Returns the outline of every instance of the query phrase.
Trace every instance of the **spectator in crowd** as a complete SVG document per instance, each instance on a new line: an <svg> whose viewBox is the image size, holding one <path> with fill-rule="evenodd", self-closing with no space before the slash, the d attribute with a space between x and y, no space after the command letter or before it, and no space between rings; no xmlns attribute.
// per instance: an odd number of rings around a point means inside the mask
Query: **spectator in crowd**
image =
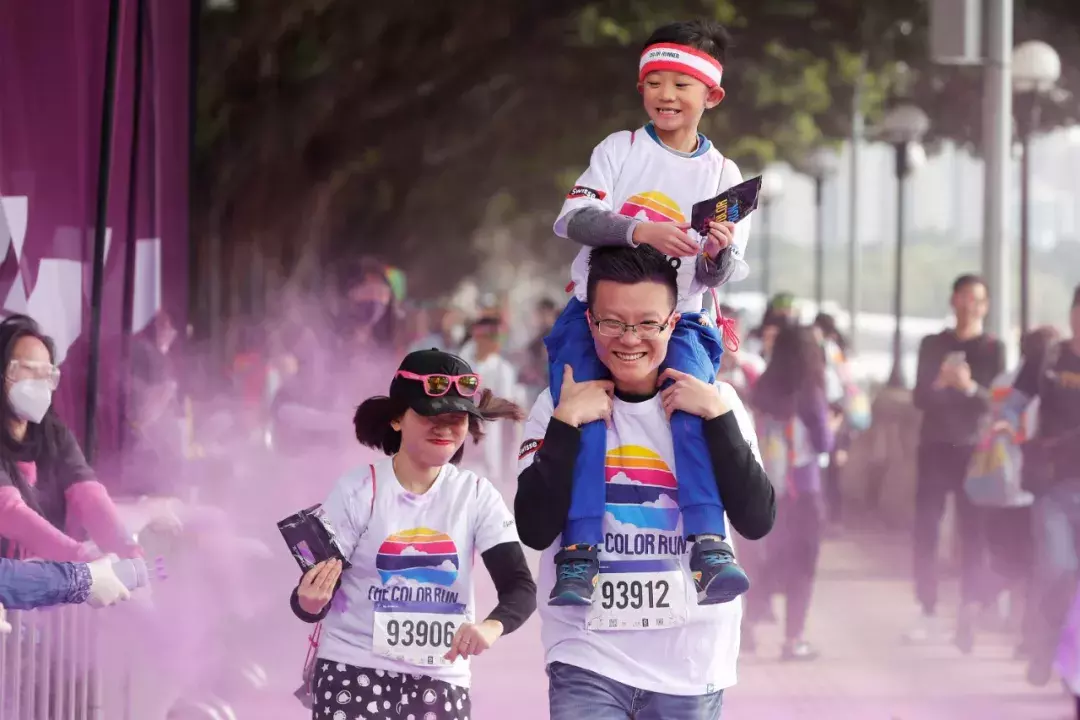
<svg viewBox="0 0 1080 720"><path fill-rule="evenodd" d="M130 592L114 571L115 556L105 556L89 563L44 561L32 562L0 558L0 623L3 623L3 609L27 610L63 604L79 604L85 602L94 607L104 607L129 598Z"/></svg>
<svg viewBox="0 0 1080 720"><path fill-rule="evenodd" d="M339 277L339 290L336 339L322 343L310 334L301 336L302 343L291 350L296 362L296 373L285 380L275 397L270 411L274 447L289 454L294 454L340 447L349 440L342 427L351 410L349 399L387 381L395 368L398 310L386 266L370 258L364 257L346 266Z"/></svg>
<svg viewBox="0 0 1080 720"><path fill-rule="evenodd" d="M467 336L464 313L457 305L449 305L437 311L437 330L422 337L412 344L411 351L435 348L450 353L459 352Z"/></svg>
<svg viewBox="0 0 1080 720"><path fill-rule="evenodd" d="M916 596L921 608L921 620L906 636L909 641L923 641L943 632L937 617L939 576L938 563L940 529L947 497L952 494L957 513L961 556L960 609L956 638L962 650L970 650L971 627L986 596L984 516L961 489L984 421L988 418L991 382L1004 371L1004 348L1000 340L986 334L982 325L989 306L988 288L982 278L975 275L961 275L953 284L951 300L956 326L925 338L920 343L914 404L922 413L917 463L914 540L914 571Z"/></svg>
<svg viewBox="0 0 1080 720"><path fill-rule="evenodd" d="M560 309L554 300L548 297L543 297L537 302L534 312L534 318L537 330L533 339L526 348L521 365L521 381L529 389L530 399L534 399L548 384L548 357L544 339L551 331L558 317Z"/></svg>
<svg viewBox="0 0 1080 720"><path fill-rule="evenodd" d="M52 406L52 395L60 380L60 370L55 364L54 343L29 316L13 315L0 322L0 350L4 371L3 397L0 406L0 557L15 558L30 556L59 561L83 561L89 552L78 540L64 533L63 528L81 525L101 550L129 558L141 552L125 529L110 496L87 463L72 432L61 422Z"/></svg>
<svg viewBox="0 0 1080 720"><path fill-rule="evenodd" d="M786 660L813 660L819 653L804 637L822 537L823 501L819 456L830 451L838 422L830 415L825 393L825 364L820 345L812 329L788 323L779 330L768 366L755 386L753 398L765 469L777 490L778 521L773 533L765 541L765 567L762 582L748 594L747 619L749 623L771 616L771 598L775 592L785 597L785 631L782 658ZM753 645L752 633L747 639Z"/></svg>
<svg viewBox="0 0 1080 720"><path fill-rule="evenodd" d="M1036 434L1024 446L1023 471L1026 487L1036 496L1032 517L1035 558L1036 613L1031 626L1031 654L1027 679L1038 685L1048 682L1059 636L1075 591L1078 567L1077 543L1080 536L1080 286L1076 287L1070 313L1071 338L1051 345L1043 356L1026 358L1018 373L1007 406L1008 417L1017 418L1031 400L1039 399Z"/></svg>
<svg viewBox="0 0 1080 720"><path fill-rule="evenodd" d="M130 374L128 397L123 488L125 492L137 494L154 494L168 490L163 484L174 477L184 458L184 413L179 391L179 378L172 353L177 337L177 331L169 314L160 310L145 328L132 339L130 351Z"/></svg>
<svg viewBox="0 0 1080 720"><path fill-rule="evenodd" d="M471 365L482 379L485 388L490 390L496 395L514 402L521 402L523 393L518 381L516 368L502 353L504 324L497 318L489 316L480 319L471 326L470 333L472 340L467 352L462 352L462 358ZM517 436L517 425L509 423L498 423L491 427L478 448L470 448L465 455L466 466L476 470L478 474L497 482L504 482L516 476L513 470Z"/></svg>
<svg viewBox="0 0 1080 720"><path fill-rule="evenodd" d="M750 392L765 368L765 362L762 357L743 347L739 347L737 351L727 351L721 356L720 369L717 380L731 384L745 404L750 405ZM722 316L731 322L730 328L736 337L742 337L742 313L735 307L728 305L721 305L719 309Z"/></svg>
<svg viewBox="0 0 1080 720"><path fill-rule="evenodd" d="M824 496L827 519L834 529L842 521L842 496L840 483L843 469L846 465L852 437L852 428L845 420L849 403L848 390L851 385L847 354L847 340L839 330L835 318L828 313L819 313L815 318L813 326L824 351L825 359L826 397L829 402L831 420L838 424L835 441L824 472Z"/></svg>
<svg viewBox="0 0 1080 720"><path fill-rule="evenodd" d="M768 354L765 349L767 342L766 335L770 334L774 336L777 329L783 325L798 319L798 310L795 297L791 292L781 292L774 295L768 302L760 324L750 332L747 338L748 349L761 356L767 358Z"/></svg>
<svg viewBox="0 0 1080 720"><path fill-rule="evenodd" d="M1038 486L1038 479L1024 480L1025 469L1022 462L1018 473L1011 472L1016 468L1002 465L1005 487L989 501L972 495L972 487L967 488L969 496L985 508L986 526L995 530L987 533L987 543L994 577L1001 579L1001 589L1010 594L1009 608L1014 617L1023 617L1019 655L1029 654L1031 636L1030 625L1038 611L1027 601L1033 596L1031 582L1034 557L1032 539L1031 510L1033 494L1023 489L1025 485ZM1037 417L1039 401L1036 397L1018 418L1005 419L1012 395L1012 388L1019 372L1018 368L1003 373L996 378L991 388L993 426L985 428L983 441L987 439L985 434L1007 433L1021 446L1037 434ZM1060 341L1060 335L1056 328L1047 326L1028 331L1021 340L1020 368L1030 360L1046 358L1052 347Z"/></svg>

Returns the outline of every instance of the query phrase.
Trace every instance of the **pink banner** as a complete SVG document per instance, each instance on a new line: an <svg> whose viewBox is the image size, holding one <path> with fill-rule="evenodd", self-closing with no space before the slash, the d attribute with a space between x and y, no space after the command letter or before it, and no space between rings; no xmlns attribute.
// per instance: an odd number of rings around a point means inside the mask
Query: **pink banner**
<svg viewBox="0 0 1080 720"><path fill-rule="evenodd" d="M0 161L0 299L4 314L22 312L33 316L56 341L64 375L55 401L59 412L80 437L85 437L84 425L95 224L110 0L36 0L0 3ZM109 185L97 422L98 452L108 455L118 444L120 346L123 330L125 253L135 253L135 279L131 294L134 330L140 330L160 307L169 310L180 329L186 324L188 261L189 34L191 4L180 0L144 0L141 94L136 87L138 0L121 0ZM136 170L132 173L135 98L141 97ZM129 206L134 202L134 227L129 229Z"/></svg>

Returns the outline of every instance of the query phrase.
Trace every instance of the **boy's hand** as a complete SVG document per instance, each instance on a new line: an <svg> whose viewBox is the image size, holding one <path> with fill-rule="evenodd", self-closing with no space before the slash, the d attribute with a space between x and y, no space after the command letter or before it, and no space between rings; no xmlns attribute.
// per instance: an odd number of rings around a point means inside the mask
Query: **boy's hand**
<svg viewBox="0 0 1080 720"><path fill-rule="evenodd" d="M564 375L559 405L554 409L553 417L574 427L580 427L590 422L600 420L609 420L612 414L614 386L611 381L605 380L575 382L571 366L567 364L564 368Z"/></svg>
<svg viewBox="0 0 1080 720"><path fill-rule="evenodd" d="M651 246L670 257L697 257L699 250L699 245L685 232L691 226L687 223L678 224L674 223L641 222L634 228L633 241L639 245L646 244Z"/></svg>
<svg viewBox="0 0 1080 720"><path fill-rule="evenodd" d="M673 383L660 392L662 404L669 421L674 412L678 410L709 420L724 414L731 409L722 399L716 386L708 384L690 375L668 368L661 373L658 379L658 388L671 379Z"/></svg>
<svg viewBox="0 0 1080 720"><path fill-rule="evenodd" d="M733 244L735 227L734 223L726 221L722 222L711 221L709 230L704 247L704 252L711 260L715 260L721 251Z"/></svg>

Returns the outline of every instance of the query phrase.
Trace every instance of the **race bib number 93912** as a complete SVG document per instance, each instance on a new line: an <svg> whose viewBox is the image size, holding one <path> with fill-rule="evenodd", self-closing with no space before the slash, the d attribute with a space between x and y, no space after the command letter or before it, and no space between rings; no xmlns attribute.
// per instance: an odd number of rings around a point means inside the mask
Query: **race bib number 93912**
<svg viewBox="0 0 1080 720"><path fill-rule="evenodd" d="M465 604L455 604L377 602L374 607L373 648L376 653L395 660L422 666L443 666L451 664L443 658L450 649L457 629L467 621Z"/></svg>
<svg viewBox="0 0 1080 720"><path fill-rule="evenodd" d="M673 569L640 572L632 569L632 563L613 562L602 563L597 587L587 620L587 629L595 631L602 631L666 629L679 626L685 622L687 613L686 572L675 563Z"/></svg>

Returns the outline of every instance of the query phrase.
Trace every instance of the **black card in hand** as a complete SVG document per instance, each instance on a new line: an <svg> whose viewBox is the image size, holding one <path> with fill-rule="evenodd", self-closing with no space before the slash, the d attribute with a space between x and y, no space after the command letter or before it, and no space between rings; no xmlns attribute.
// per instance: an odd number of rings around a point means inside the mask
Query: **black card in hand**
<svg viewBox="0 0 1080 720"><path fill-rule="evenodd" d="M691 227L702 236L708 234L710 221L737 223L757 208L762 181L762 177L758 176L743 182L724 191L714 198L696 203L692 207Z"/></svg>
<svg viewBox="0 0 1080 720"><path fill-rule="evenodd" d="M278 528L303 572L322 561L335 558L341 560L345 569L351 567L350 563L345 559L337 541L335 531L318 504L292 515L278 522Z"/></svg>

